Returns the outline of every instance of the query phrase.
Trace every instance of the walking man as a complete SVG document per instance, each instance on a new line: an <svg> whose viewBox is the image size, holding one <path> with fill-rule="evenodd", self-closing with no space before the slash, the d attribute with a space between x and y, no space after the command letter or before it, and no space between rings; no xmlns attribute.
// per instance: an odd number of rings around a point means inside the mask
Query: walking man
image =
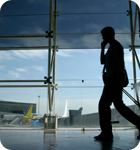
<svg viewBox="0 0 140 150"><path fill-rule="evenodd" d="M110 107L112 103L113 103L118 112L129 121L137 127L140 132L140 117L135 114L132 110L125 106L122 99L122 93L123 85L122 85L124 78L124 66L125 68L124 59L124 54L122 45L115 39L115 32L113 28L111 27L107 27L103 29L102 29L101 33L102 35L103 41L101 44L101 55L100 60L101 64L105 64L106 74L106 78L105 83L101 97L99 103L99 118L101 130L101 133L97 136L93 137L97 140L112 140L113 138L112 128L111 121L111 109ZM106 46L108 42L110 45L108 50L106 54L105 53L105 46ZM136 138L140 139L140 135Z"/></svg>

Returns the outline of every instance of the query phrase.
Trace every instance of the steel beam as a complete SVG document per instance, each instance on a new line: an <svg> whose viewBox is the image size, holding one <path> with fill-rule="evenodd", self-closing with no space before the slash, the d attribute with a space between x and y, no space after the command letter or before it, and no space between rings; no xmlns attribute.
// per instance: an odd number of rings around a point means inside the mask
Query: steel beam
<svg viewBox="0 0 140 150"><path fill-rule="evenodd" d="M0 85L0 88L44 88L48 87L48 85Z"/></svg>
<svg viewBox="0 0 140 150"><path fill-rule="evenodd" d="M22 38L43 38L47 36L47 34L21 34L19 35L2 35L1 34L0 39L8 39L19 38L17 39Z"/></svg>
<svg viewBox="0 0 140 150"><path fill-rule="evenodd" d="M48 46L38 46L34 47L0 47L0 50L35 50L44 49L45 50L49 48ZM53 47L52 46L52 48L53 48Z"/></svg>
<svg viewBox="0 0 140 150"><path fill-rule="evenodd" d="M24 82L46 82L46 80L0 80L0 82L6 82L4 83L9 82L7 83L12 82L19 82L17 83Z"/></svg>

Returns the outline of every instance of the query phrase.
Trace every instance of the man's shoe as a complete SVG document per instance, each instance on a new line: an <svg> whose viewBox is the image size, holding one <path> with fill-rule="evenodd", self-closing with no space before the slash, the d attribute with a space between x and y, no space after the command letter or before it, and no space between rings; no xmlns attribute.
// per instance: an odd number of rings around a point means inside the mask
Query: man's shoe
<svg viewBox="0 0 140 150"><path fill-rule="evenodd" d="M106 140L111 140L112 142L113 138L113 135L108 135L98 134L100 135L93 137L97 140L101 140L99 141Z"/></svg>

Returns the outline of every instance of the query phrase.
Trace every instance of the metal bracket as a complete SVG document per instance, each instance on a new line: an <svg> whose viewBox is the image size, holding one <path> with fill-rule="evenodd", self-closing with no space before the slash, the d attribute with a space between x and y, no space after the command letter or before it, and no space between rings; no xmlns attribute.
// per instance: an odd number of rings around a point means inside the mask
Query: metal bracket
<svg viewBox="0 0 140 150"><path fill-rule="evenodd" d="M55 84L55 89L55 90L59 90L58 89L56 86L58 86L58 84Z"/></svg>
<svg viewBox="0 0 140 150"><path fill-rule="evenodd" d="M47 78L45 75L44 78L45 79L47 80L44 82L44 84L48 83L52 84L52 82L50 81L52 78L53 77Z"/></svg>
<svg viewBox="0 0 140 150"><path fill-rule="evenodd" d="M56 89L54 90L58 90L59 89L55 86L58 86L58 84L52 84L52 86L51 90L53 90L54 87Z"/></svg>
<svg viewBox="0 0 140 150"><path fill-rule="evenodd" d="M132 11L127 10L127 16L129 16L132 12Z"/></svg>
<svg viewBox="0 0 140 150"><path fill-rule="evenodd" d="M57 52L58 52L57 48L56 51ZM51 51L54 52L54 50Z"/></svg>
<svg viewBox="0 0 140 150"><path fill-rule="evenodd" d="M47 31L45 32L49 35L45 37L47 38L49 37L53 38L54 37L50 34L53 34L53 31L49 32Z"/></svg>
<svg viewBox="0 0 140 150"><path fill-rule="evenodd" d="M132 85L131 90L135 89L134 88L134 84L132 83L130 84Z"/></svg>
<svg viewBox="0 0 140 150"><path fill-rule="evenodd" d="M58 16L59 12L58 10L56 13L56 17L59 17L59 14ZM55 17L55 12L53 12L54 14Z"/></svg>

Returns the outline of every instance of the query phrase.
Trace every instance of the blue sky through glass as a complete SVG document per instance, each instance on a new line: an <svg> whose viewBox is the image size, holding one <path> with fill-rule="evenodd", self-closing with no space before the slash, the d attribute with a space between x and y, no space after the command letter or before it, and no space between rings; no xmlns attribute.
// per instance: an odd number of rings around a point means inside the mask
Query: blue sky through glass
<svg viewBox="0 0 140 150"><path fill-rule="evenodd" d="M126 11L129 9L128 5L128 1L120 0L105 1L103 0L96 1L88 0L65 1L59 0L58 5L59 16L57 19L57 40L58 50L56 60L56 82L60 88L56 91L55 112L59 115L63 114L66 98L68 101L68 109L78 109L83 106L83 114L97 112L98 107L98 103L102 90L103 83L102 80L102 66L100 64L100 44L102 40L100 33L101 29L106 26L113 26L116 32L116 39L119 40L124 47L125 61L127 72L128 70L129 79L133 79L132 56L128 48L131 43L130 34L129 36L130 31L129 18ZM12 0L3 4L0 14L0 35L25 34L45 34L49 27L49 0ZM42 80L47 74L47 70L48 50L24 50L0 51L0 80L27 80L31 79ZM46 113L47 109L47 89L39 88L18 88L20 89L14 88L0 88L0 100L30 102L38 103L38 96L41 95L40 113ZM0 47L12 47L29 46L47 46L48 42L46 38L33 38L27 39L0 39ZM133 104L125 97L127 105ZM139 42L139 38L137 34L136 41L137 45ZM137 50L138 56L140 55L139 49ZM63 88L66 86L70 86L72 88ZM128 90L133 94L133 91L129 88ZM86 88L82 88L81 86L86 86ZM137 78L139 78L139 74L137 74ZM72 87L77 86L77 89Z"/></svg>

